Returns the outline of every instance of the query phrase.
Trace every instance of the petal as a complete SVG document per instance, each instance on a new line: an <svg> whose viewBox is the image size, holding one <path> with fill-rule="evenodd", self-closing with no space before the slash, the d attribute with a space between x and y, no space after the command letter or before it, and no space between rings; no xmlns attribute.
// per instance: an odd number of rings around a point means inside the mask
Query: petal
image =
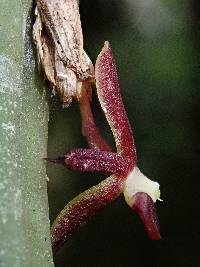
<svg viewBox="0 0 200 267"><path fill-rule="evenodd" d="M97 185L87 190L78 196L68 203L58 216L53 224L51 229L52 247L54 253L81 227L87 223L92 216L102 209L116 198L118 197L122 190L123 185L123 181L116 176L112 175Z"/></svg>
<svg viewBox="0 0 200 267"><path fill-rule="evenodd" d="M132 132L122 100L120 90L117 73L116 64L110 47L108 42L106 42L102 50L97 59L95 69L95 73L97 92L100 103L114 136L118 153L124 156L132 158L135 163L136 159L136 151L132 134Z"/></svg>
<svg viewBox="0 0 200 267"><path fill-rule="evenodd" d="M123 174L124 177L129 171L130 167L130 163L128 159L116 153L112 152L98 150L92 149L73 149L66 155L65 156L65 161L66 167L72 170L81 171L98 171L110 173L118 173Z"/></svg>

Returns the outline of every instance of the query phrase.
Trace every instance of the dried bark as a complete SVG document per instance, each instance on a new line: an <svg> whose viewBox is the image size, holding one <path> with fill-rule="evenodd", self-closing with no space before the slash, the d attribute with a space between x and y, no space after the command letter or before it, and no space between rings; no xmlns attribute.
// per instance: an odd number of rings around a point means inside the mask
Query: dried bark
<svg viewBox="0 0 200 267"><path fill-rule="evenodd" d="M67 106L71 103L73 98L80 99L82 91L85 86L82 85L85 80L92 82L94 75L94 69L91 61L83 48L83 38L78 3L76 0L37 0L35 12L37 17L34 26L33 36L37 49L38 64L39 68L44 74L45 78L49 81L53 89L53 92L57 92L59 95L63 104Z"/></svg>

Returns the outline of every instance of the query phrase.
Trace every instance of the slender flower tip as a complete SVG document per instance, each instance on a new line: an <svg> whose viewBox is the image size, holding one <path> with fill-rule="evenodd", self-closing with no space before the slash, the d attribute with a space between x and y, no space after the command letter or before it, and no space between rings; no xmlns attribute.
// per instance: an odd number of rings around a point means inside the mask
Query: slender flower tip
<svg viewBox="0 0 200 267"><path fill-rule="evenodd" d="M102 49L97 58L95 66L95 70L96 74L95 72L95 78L97 75L99 62L101 59L103 54L104 54L110 50L111 50L110 44L109 41L105 41L104 44L103 48Z"/></svg>
<svg viewBox="0 0 200 267"><path fill-rule="evenodd" d="M110 48L110 45L109 41L105 41L104 44L104 45L103 49L106 49Z"/></svg>
<svg viewBox="0 0 200 267"><path fill-rule="evenodd" d="M66 159L65 156L60 156L58 157L53 159L49 158L42 158L45 160L49 162L59 164L66 165L65 160Z"/></svg>

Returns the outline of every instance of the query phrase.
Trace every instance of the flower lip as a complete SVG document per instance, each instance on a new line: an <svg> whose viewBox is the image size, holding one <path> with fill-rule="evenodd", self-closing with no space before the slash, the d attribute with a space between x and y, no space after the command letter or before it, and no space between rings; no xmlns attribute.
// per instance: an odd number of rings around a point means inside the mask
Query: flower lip
<svg viewBox="0 0 200 267"><path fill-rule="evenodd" d="M155 203L157 201L155 200L160 200L160 196L159 183L153 181L148 178L141 172L137 166L136 166L128 176L125 182L124 187L124 193L125 199L127 203L131 208L133 204L133 197L136 193L141 192L148 194Z"/></svg>
<svg viewBox="0 0 200 267"><path fill-rule="evenodd" d="M145 230L148 236L151 240L160 240L161 238L158 219L156 212L156 211L153 200L152 199L147 193L139 192L132 197L132 206L131 208L138 214L142 221L144 225Z"/></svg>

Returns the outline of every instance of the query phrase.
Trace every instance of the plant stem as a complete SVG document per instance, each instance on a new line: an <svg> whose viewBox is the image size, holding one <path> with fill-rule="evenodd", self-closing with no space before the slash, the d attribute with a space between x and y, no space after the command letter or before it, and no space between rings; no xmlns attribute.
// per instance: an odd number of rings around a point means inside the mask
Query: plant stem
<svg viewBox="0 0 200 267"><path fill-rule="evenodd" d="M0 265L2 267L16 266L14 267L39 266L53 266L53 264L49 234L49 212L47 194L46 172L45 165L42 158L46 156L47 144L48 122L48 109L43 88L35 74L35 63L31 43L31 24L30 15L32 8L32 1L28 0L20 1L15 0L11 1L2 0L0 12L1 23L0 64L0 105L1 109L0 124L1 128L0 145L1 171L0 178Z"/></svg>

